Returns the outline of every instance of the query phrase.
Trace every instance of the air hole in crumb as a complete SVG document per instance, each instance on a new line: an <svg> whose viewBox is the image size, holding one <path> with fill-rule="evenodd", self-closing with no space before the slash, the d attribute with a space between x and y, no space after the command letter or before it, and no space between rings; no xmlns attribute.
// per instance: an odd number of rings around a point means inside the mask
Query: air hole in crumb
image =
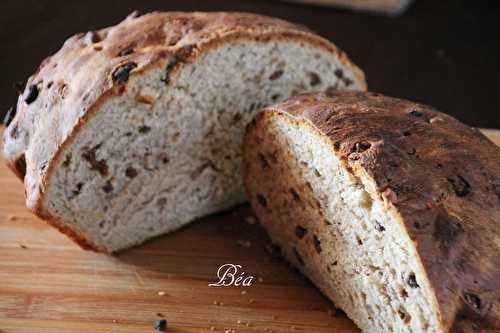
<svg viewBox="0 0 500 333"><path fill-rule="evenodd" d="M356 236L356 238L358 245L361 245L359 246L363 245L363 242L359 236Z"/></svg>
<svg viewBox="0 0 500 333"><path fill-rule="evenodd" d="M266 208L267 208L267 201L263 195L259 194L257 194L257 200L260 205Z"/></svg>
<svg viewBox="0 0 500 333"><path fill-rule="evenodd" d="M406 280L407 284L412 288L418 288L419 286L417 282L416 277L414 272L411 272L408 276Z"/></svg>
<svg viewBox="0 0 500 333"><path fill-rule="evenodd" d="M128 167L125 172L126 176L131 179L136 177L137 175L138 174L136 169L132 167Z"/></svg>
<svg viewBox="0 0 500 333"><path fill-rule="evenodd" d="M412 134L408 131L404 131L403 134L403 136L407 137L411 135Z"/></svg>
<svg viewBox="0 0 500 333"><path fill-rule="evenodd" d="M321 242L317 236L315 235L313 235L313 237L314 247L317 253L320 254L322 250L321 247Z"/></svg>
<svg viewBox="0 0 500 333"><path fill-rule="evenodd" d="M76 190L74 190L73 189L72 194L75 196L79 195L84 184L80 182L76 184Z"/></svg>
<svg viewBox="0 0 500 333"><path fill-rule="evenodd" d="M169 161L169 160L168 156L164 153L160 153L159 156L159 158L163 164L167 164Z"/></svg>
<svg viewBox="0 0 500 333"><path fill-rule="evenodd" d="M297 238L302 239L307 233L307 229L299 225L297 225L295 230L295 234Z"/></svg>
<svg viewBox="0 0 500 333"><path fill-rule="evenodd" d="M161 208L162 208L166 205L167 201L167 199L165 198L159 198L156 203L156 205L160 207Z"/></svg>
<svg viewBox="0 0 500 333"><path fill-rule="evenodd" d="M232 117L231 124L234 125L240 122L242 118L242 115L239 113L237 113Z"/></svg>
<svg viewBox="0 0 500 333"><path fill-rule="evenodd" d="M66 156L64 161L63 164L64 167L68 167L70 164L71 163L72 155L71 153L68 153Z"/></svg>
<svg viewBox="0 0 500 333"><path fill-rule="evenodd" d="M310 80L310 85L314 87L322 83L321 79L318 74L314 72L310 72L309 74Z"/></svg>
<svg viewBox="0 0 500 333"><path fill-rule="evenodd" d="M337 260L336 262L335 260L332 264L332 266L337 266L338 264Z"/></svg>
<svg viewBox="0 0 500 333"><path fill-rule="evenodd" d="M314 173L317 177L321 177L321 176L320 172L316 169L314 169Z"/></svg>
<svg viewBox="0 0 500 333"><path fill-rule="evenodd" d="M143 134L148 133L151 129L151 127L144 125L140 127L139 126L138 132L139 130L139 133Z"/></svg>
<svg viewBox="0 0 500 333"><path fill-rule="evenodd" d="M277 101L281 96L280 94L276 94L272 96L271 97L272 101Z"/></svg>
<svg viewBox="0 0 500 333"><path fill-rule="evenodd" d="M278 79L279 78L283 75L284 71L282 70L278 70L274 72L270 75L269 79L273 81L274 80Z"/></svg>
<svg viewBox="0 0 500 333"><path fill-rule="evenodd" d="M109 193L113 191L113 186L109 180L108 180L102 188L102 189L105 193Z"/></svg>
<svg viewBox="0 0 500 333"><path fill-rule="evenodd" d="M343 81L345 86L348 87L353 84L353 81L349 78L345 77L341 80Z"/></svg>
<svg viewBox="0 0 500 333"><path fill-rule="evenodd" d="M376 222L375 227L375 229L379 232L383 232L385 231L385 227L380 224L381 223Z"/></svg>

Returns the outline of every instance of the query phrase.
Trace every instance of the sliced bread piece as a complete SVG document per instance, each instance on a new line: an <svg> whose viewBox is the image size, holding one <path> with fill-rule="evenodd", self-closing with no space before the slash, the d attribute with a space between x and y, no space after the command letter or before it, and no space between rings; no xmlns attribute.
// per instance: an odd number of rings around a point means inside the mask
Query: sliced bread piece
<svg viewBox="0 0 500 333"><path fill-rule="evenodd" d="M296 266L365 332L477 332L481 329L500 329L500 149L480 133L453 118L424 105L370 93L328 93L301 95L267 108L249 125L244 141L243 155L247 195L260 221L287 260Z"/></svg>
<svg viewBox="0 0 500 333"><path fill-rule="evenodd" d="M302 91L325 88L363 90L366 86L362 72L333 44L304 28L278 19L243 13L175 13L133 15L114 27L75 36L66 41L61 50L44 61L30 79L17 104L17 113L4 135L3 153L9 165L25 182L28 207L86 247L107 252L117 251L178 228L198 217L225 209L243 201L240 146L245 126L259 108Z"/></svg>

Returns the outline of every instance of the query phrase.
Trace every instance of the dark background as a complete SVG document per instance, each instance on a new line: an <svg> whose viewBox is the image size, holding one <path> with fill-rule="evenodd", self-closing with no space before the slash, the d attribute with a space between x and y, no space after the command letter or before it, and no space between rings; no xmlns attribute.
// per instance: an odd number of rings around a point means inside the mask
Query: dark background
<svg viewBox="0 0 500 333"><path fill-rule="evenodd" d="M371 90L431 104L473 126L500 128L500 18L497 1L416 0L406 13L396 18L355 13L349 11L284 3L279 1L199 0L157 1L108 0L0 0L0 74L0 114L4 114L8 107L16 101L16 93L12 85L17 81L24 81L33 72L44 57L58 50L65 39L76 33L95 29L117 23L135 9L145 12L153 10L227 10L246 11L276 16L304 24L335 43L346 52L354 62L364 69Z"/></svg>

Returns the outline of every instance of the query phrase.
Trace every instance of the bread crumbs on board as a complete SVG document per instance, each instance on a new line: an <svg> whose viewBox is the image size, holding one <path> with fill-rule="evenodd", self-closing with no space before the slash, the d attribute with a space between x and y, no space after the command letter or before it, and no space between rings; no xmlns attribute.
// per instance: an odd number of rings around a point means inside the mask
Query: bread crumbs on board
<svg viewBox="0 0 500 333"><path fill-rule="evenodd" d="M247 248L251 247L251 245L252 245L250 241L242 240L237 240L237 245L242 247Z"/></svg>
<svg viewBox="0 0 500 333"><path fill-rule="evenodd" d="M248 224L253 225L257 223L257 222L256 218L252 216L249 216L245 218L245 220Z"/></svg>

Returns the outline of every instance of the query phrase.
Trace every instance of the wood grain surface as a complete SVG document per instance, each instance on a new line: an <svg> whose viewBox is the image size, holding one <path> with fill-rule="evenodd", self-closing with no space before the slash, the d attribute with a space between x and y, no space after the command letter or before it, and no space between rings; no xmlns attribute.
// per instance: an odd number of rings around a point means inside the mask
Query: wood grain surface
<svg viewBox="0 0 500 333"><path fill-rule="evenodd" d="M94 332L98 333L123 332L153 332L154 321L163 317L168 321L168 332L245 332L359 332L353 324L341 311L334 315L334 306L310 284L284 262L275 258L266 251L269 240L259 225L248 223L250 212L248 206L242 206L228 212L202 219L178 232L157 239L113 257L82 250L67 238L32 215L24 206L24 192L22 184L1 162L0 167L0 333L23 332ZM241 264L247 273L256 277L251 287L208 287L209 282L215 282L217 268L224 263ZM486 134L500 145L500 131L488 130Z"/></svg>

